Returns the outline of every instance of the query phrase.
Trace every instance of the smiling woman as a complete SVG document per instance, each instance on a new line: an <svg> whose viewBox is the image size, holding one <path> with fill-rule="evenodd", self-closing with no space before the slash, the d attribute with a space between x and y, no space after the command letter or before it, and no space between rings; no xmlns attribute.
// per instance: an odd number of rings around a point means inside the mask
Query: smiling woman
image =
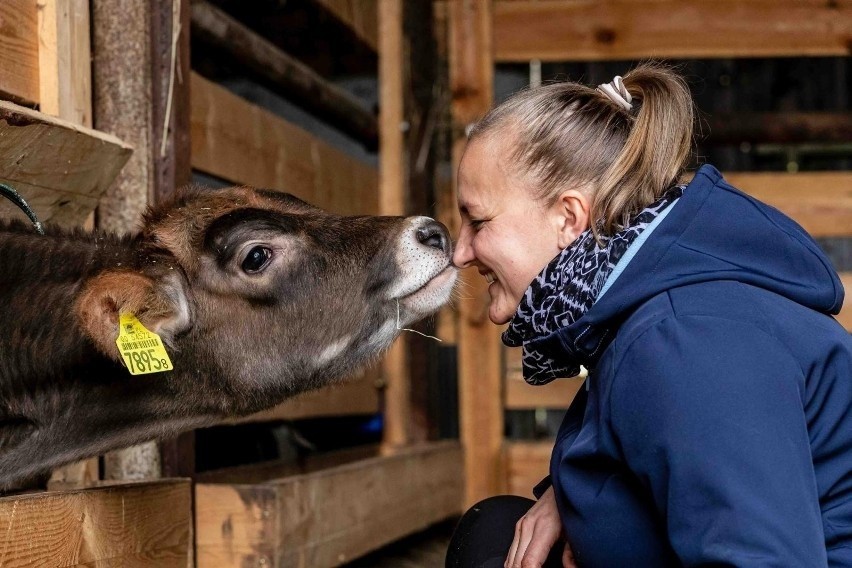
<svg viewBox="0 0 852 568"><path fill-rule="evenodd" d="M549 206L534 197L534 177L508 171L503 168L509 149L506 142L496 137L486 137L470 143L460 164L458 192L462 225L453 258L454 265L461 267L475 266L489 282L490 305L489 317L493 323L502 324L509 321L531 281L550 260L579 236L589 225L590 199L586 192L569 188Z"/></svg>
<svg viewBox="0 0 852 568"><path fill-rule="evenodd" d="M578 83L557 83L522 91L488 113L472 130L459 170L458 199L462 222L453 261L459 267L475 267L489 282L491 322L508 325L502 342L523 349L524 379L536 386L589 369L588 378L566 414L553 451L550 474L534 491L539 501L495 497L479 503L464 516L449 548L448 567L752 565L852 565L852 414L852 339L831 315L839 313L844 288L826 256L804 230L781 213L731 187L716 169L705 164L686 182L692 135L693 103L683 79L666 67L647 63L595 89Z"/></svg>

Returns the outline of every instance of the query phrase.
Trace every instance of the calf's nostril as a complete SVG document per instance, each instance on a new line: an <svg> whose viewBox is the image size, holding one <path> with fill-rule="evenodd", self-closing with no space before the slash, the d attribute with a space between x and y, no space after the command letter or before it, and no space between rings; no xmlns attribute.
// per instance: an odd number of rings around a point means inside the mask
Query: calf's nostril
<svg viewBox="0 0 852 568"><path fill-rule="evenodd" d="M426 246L440 250L445 253L449 253L449 238L444 228L437 224L430 224L417 230L416 236L419 242Z"/></svg>

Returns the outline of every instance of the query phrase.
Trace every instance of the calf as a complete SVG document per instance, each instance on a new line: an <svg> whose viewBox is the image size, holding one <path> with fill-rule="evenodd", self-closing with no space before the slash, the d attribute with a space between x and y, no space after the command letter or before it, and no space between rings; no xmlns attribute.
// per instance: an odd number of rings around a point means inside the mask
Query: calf
<svg viewBox="0 0 852 568"><path fill-rule="evenodd" d="M442 224L425 217L344 217L330 214L287 194L241 187L218 190L189 189L170 203L149 212L139 233L128 237L48 229L43 237L21 223L0 223L0 490L75 460L268 408L295 394L340 380L387 349L402 327L436 310L448 299L456 277L448 235ZM144 326L161 337L174 369L134 377L116 344L120 314L133 313Z"/></svg>

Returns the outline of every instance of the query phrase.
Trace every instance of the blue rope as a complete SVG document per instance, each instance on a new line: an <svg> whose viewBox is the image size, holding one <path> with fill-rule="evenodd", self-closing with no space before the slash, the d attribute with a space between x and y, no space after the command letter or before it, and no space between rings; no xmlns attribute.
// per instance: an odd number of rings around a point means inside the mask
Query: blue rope
<svg viewBox="0 0 852 568"><path fill-rule="evenodd" d="M15 189L7 185L0 183L0 194L7 198L24 211L24 212L32 222L34 227L39 234L44 235L44 229L42 224L38 219L34 211L30 207L24 198L19 195Z"/></svg>

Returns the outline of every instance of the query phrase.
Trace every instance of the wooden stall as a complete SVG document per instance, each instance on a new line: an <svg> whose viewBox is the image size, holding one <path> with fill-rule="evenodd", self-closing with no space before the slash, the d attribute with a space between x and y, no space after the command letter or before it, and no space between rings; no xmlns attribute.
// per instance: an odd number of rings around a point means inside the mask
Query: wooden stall
<svg viewBox="0 0 852 568"><path fill-rule="evenodd" d="M0 126L0 182L11 186L27 199L41 221L69 227L93 227L96 208L134 152L132 144L106 131L93 129L91 16L89 0L15 0L0 4ZM0 497L0 518L7 530L0 546L0 565L74 566L79 565L192 566L192 491L188 480L153 480L141 483L101 482L97 458L56 471L46 491ZM5 199L0 205L0 217L22 217L22 213Z"/></svg>
<svg viewBox="0 0 852 568"><path fill-rule="evenodd" d="M407 125L420 120L406 101L410 77L409 36L404 30L405 4L400 0L377 2L311 0L303 9L335 20L378 65L381 114L363 104L247 24L227 15L224 2L163 0L125 5L103 0L13 0L0 3L0 180L13 185L27 198L43 221L123 232L135 229L145 208L166 199L195 172L230 184L247 184L289 192L339 214L409 214L412 152ZM0 497L0 515L10 530L0 549L0 564L179 566L335 566L459 513L462 501L461 447L456 441L428 442L411 428L410 348L404 339L378 364L341 385L301 396L265 412L232 421L236 425L355 415L383 415L384 443L288 462L261 463L198 473L195 462L195 433L87 460L56 472L47 491ZM378 166L355 159L317 136L190 68L191 39L227 53L275 92L378 153ZM21 215L9 203L1 202L0 216ZM37 547L31 540L38 525Z"/></svg>
<svg viewBox="0 0 852 568"><path fill-rule="evenodd" d="M486 2L450 0L439 3L441 17L447 22L454 126L453 172L457 169L467 126L484 114L492 104L491 84L495 63L513 63L661 59L821 56L849 56L852 33L852 6L849 2L729 0L720 3L697 0L578 2L569 1L497 0ZM530 496L532 487L547 474L552 441L512 441L504 439L504 418L506 410L566 410L583 379L567 379L542 387L527 386L521 376L519 349L503 349L498 330L485 317L488 298L481 278L471 275L466 279L468 292L455 313L446 312L444 328L454 330L459 352L459 385L461 401L461 439L465 452L467 505L486 496L506 492ZM735 172L725 176L735 185L787 213L816 237L852 237L852 173L845 171L828 172L774 173ZM849 113L813 113L806 118L799 115L719 117L728 132L744 128L759 129L763 135L781 143L800 136L810 140L849 141ZM847 304L837 319L852 332L852 306ZM448 191L444 221L454 227L453 197ZM852 271L840 274L848 290Z"/></svg>
<svg viewBox="0 0 852 568"><path fill-rule="evenodd" d="M415 443L411 425L410 362L406 338L402 336L379 364L349 379L345 384L301 395L274 408L234 423L281 421L382 413L384 443L310 458L297 463L261 463L198 474L195 493L197 566L336 566L461 512L463 486L460 445L455 441ZM364 105L210 2L195 2L192 7L193 34L224 49L283 94L300 97L303 88L315 94L312 111L370 147L378 139L378 168L348 155L299 126L239 96L195 71L190 80L191 165L196 171L229 183L252 185L286 191L322 207L346 215L371 214L400 215L408 213L410 151L403 126L412 119L404 101L407 69L402 0L375 2L321 2L378 55L380 112L377 116ZM346 126L320 99L349 109Z"/></svg>

